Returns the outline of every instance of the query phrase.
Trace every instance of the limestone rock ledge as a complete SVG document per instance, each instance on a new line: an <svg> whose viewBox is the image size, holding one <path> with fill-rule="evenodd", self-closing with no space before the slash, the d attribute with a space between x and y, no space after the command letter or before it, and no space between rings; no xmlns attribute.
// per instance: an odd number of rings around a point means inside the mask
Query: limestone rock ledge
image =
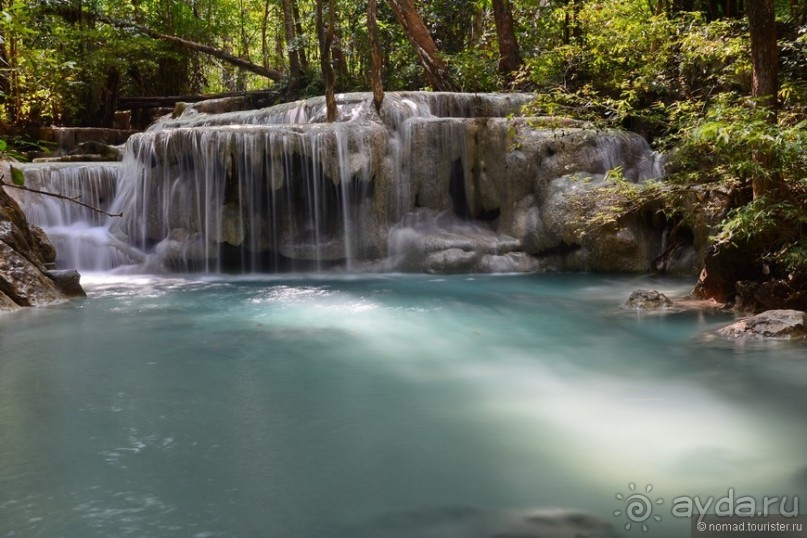
<svg viewBox="0 0 807 538"><path fill-rule="evenodd" d="M55 250L43 232L35 226L29 225L19 205L0 187L0 311L6 311L29 306L40 306L64 301L71 297L85 295L75 276L72 286L61 285L53 276L61 273L48 271L55 261Z"/></svg>
<svg viewBox="0 0 807 538"><path fill-rule="evenodd" d="M795 310L770 310L760 314L740 320L735 323L716 331L719 335L726 338L744 340L767 340L771 339L786 340L800 340L807 339L807 313Z"/></svg>

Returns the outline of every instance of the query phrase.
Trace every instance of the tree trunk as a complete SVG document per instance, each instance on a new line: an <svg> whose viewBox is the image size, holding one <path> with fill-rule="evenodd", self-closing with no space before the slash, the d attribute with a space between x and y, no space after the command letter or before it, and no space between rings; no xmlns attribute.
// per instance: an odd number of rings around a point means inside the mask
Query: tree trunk
<svg viewBox="0 0 807 538"><path fill-rule="evenodd" d="M301 66L295 37L294 16L292 4L292 0L283 0L284 32L289 63L289 91L292 93L299 89L301 80Z"/></svg>
<svg viewBox="0 0 807 538"><path fill-rule="evenodd" d="M296 36L301 39L304 35L298 4L296 0L291 0L293 13L295 24ZM308 69L309 65L305 46L303 46L298 49L299 58L301 65L304 70Z"/></svg>
<svg viewBox="0 0 807 538"><path fill-rule="evenodd" d="M438 49L428 30L417 12L412 0L389 0L389 4L397 19L404 29L418 56L420 62L426 73L428 79L434 90L441 91L458 91L458 86L452 81L447 69L440 58Z"/></svg>
<svg viewBox="0 0 807 538"><path fill-rule="evenodd" d="M377 14L377 0L368 0L367 17L369 38L371 46L371 58L372 62L371 71L371 83L373 94L373 100L376 110L380 112L384 97L384 93L382 81L383 66L381 49L378 35Z"/></svg>
<svg viewBox="0 0 807 538"><path fill-rule="evenodd" d="M240 39L238 57L243 59L246 61L251 63L250 52L250 39L247 32L247 10L244 4L243 0L239 0L239 7ZM237 82L236 86L238 90L245 91L247 86L246 75L244 70L239 69L237 73Z"/></svg>
<svg viewBox="0 0 807 538"><path fill-rule="evenodd" d="M275 81L283 79L283 74L276 70L257 65L226 52L219 49L166 34L157 31L142 25L103 16L95 16L96 20L120 28L129 28L134 29L150 37L164 41L185 49L200 52L212 56L230 64L265 77Z"/></svg>
<svg viewBox="0 0 807 538"><path fill-rule="evenodd" d="M771 108L776 108L776 97L778 89L778 50L776 38L775 7L775 0L755 0L748 3L747 9L751 41L752 69L752 95Z"/></svg>
<svg viewBox="0 0 807 538"><path fill-rule="evenodd" d="M579 43L582 37L580 32L578 19L581 8L582 10L581 0L566 0L566 6L564 10L564 44L568 45L574 40Z"/></svg>
<svg viewBox="0 0 807 538"><path fill-rule="evenodd" d="M262 63L263 67L267 67L269 62L268 39L268 28L270 9L270 0L264 0L264 8L261 26L261 43Z"/></svg>
<svg viewBox="0 0 807 538"><path fill-rule="evenodd" d="M752 72L752 96L756 98L761 106L767 107L770 111L769 120L776 122L776 114L778 83L778 50L776 38L775 9L775 0L753 0L747 4L747 10L751 40ZM767 173L754 175L752 182L753 193L755 198L770 192L777 182L772 180ZM775 168L774 156L764 152L755 152L753 157L765 170L771 170Z"/></svg>
<svg viewBox="0 0 807 538"><path fill-rule="evenodd" d="M335 122L337 115L337 109L335 99L335 76L331 60L331 49L333 41L333 35L335 19L333 0L328 0L329 13L327 26L325 25L323 13L323 0L316 0L316 14L321 67L326 96L326 116L327 122Z"/></svg>
<svg viewBox="0 0 807 538"><path fill-rule="evenodd" d="M6 101L11 90L10 82L5 69L0 69L0 104ZM10 66L9 57L6 48L7 37L1 27L0 29L0 66L5 67ZM4 2L0 0L0 12L5 10Z"/></svg>
<svg viewBox="0 0 807 538"><path fill-rule="evenodd" d="M520 55L518 42L515 33L511 6L509 0L493 0L493 6L495 22L497 32L499 49L499 59L498 68L499 72L506 81L513 82L516 73L521 66L522 62Z"/></svg>

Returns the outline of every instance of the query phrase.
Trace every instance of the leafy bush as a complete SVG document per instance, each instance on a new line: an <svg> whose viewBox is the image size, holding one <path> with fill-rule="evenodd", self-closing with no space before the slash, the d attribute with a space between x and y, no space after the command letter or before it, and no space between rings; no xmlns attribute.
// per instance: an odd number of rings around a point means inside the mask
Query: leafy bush
<svg viewBox="0 0 807 538"><path fill-rule="evenodd" d="M446 57L447 64L453 77L463 91L472 92L487 92L496 91L501 87L502 81L497 71L498 53L492 49L488 48L479 51L471 50L465 50L456 54Z"/></svg>

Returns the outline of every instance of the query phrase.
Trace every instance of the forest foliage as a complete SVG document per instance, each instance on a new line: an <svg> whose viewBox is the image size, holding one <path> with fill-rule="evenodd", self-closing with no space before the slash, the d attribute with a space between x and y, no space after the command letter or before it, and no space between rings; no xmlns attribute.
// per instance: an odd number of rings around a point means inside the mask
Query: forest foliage
<svg viewBox="0 0 807 538"><path fill-rule="evenodd" d="M414 48L412 30L399 22L401 4L411 4L423 22L454 87L467 92L532 91L538 97L524 114L567 115L592 121L595 125L636 130L669 155L671 175L661 188L647 189L646 196L664 199L668 215L688 219L684 197L701 187L731 192L733 200L714 240L720 243L767 245L752 251L784 271L805 272L807 252L803 242L807 222L807 0L378 0L376 17L368 18L367 0L0 0L0 122L8 138L33 134L40 125L108 125L118 99L135 96L181 95L267 89L280 101L324 93L323 67L330 66L337 91L370 90L373 51L368 20L376 21L382 66L381 81L385 91L435 88ZM774 96L759 90L750 34L755 29L777 37ZM210 47L280 74L275 81L213 57L146 34L138 27ZM775 26L752 26L762 4L775 10ZM637 203L636 193L623 196L622 210L630 210ZM322 37L327 34L330 46L323 48Z"/></svg>

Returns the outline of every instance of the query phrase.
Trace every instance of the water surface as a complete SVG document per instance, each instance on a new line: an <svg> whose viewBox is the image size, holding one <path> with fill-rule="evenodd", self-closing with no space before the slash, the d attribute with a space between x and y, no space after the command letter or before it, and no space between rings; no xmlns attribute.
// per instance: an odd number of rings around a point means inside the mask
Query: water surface
<svg viewBox="0 0 807 538"><path fill-rule="evenodd" d="M687 522L670 517L671 498L684 495L725 495L729 487L746 496L807 494L807 360L803 347L786 344L739 346L706 341L699 335L732 320L729 314L695 312L656 316L622 311L619 307L633 288L651 287L681 294L690 282L574 275L440 277L391 275L352 277L215 278L86 277L89 299L0 317L0 536L83 537L134 536L175 537L287 537L426 536L429 517L465 507L488 511L565 507L592 512L621 530L626 520L613 514L623 506L614 495L652 484L662 522L651 521L650 537L688 536ZM395 535L383 523L403 514L412 527Z"/></svg>

